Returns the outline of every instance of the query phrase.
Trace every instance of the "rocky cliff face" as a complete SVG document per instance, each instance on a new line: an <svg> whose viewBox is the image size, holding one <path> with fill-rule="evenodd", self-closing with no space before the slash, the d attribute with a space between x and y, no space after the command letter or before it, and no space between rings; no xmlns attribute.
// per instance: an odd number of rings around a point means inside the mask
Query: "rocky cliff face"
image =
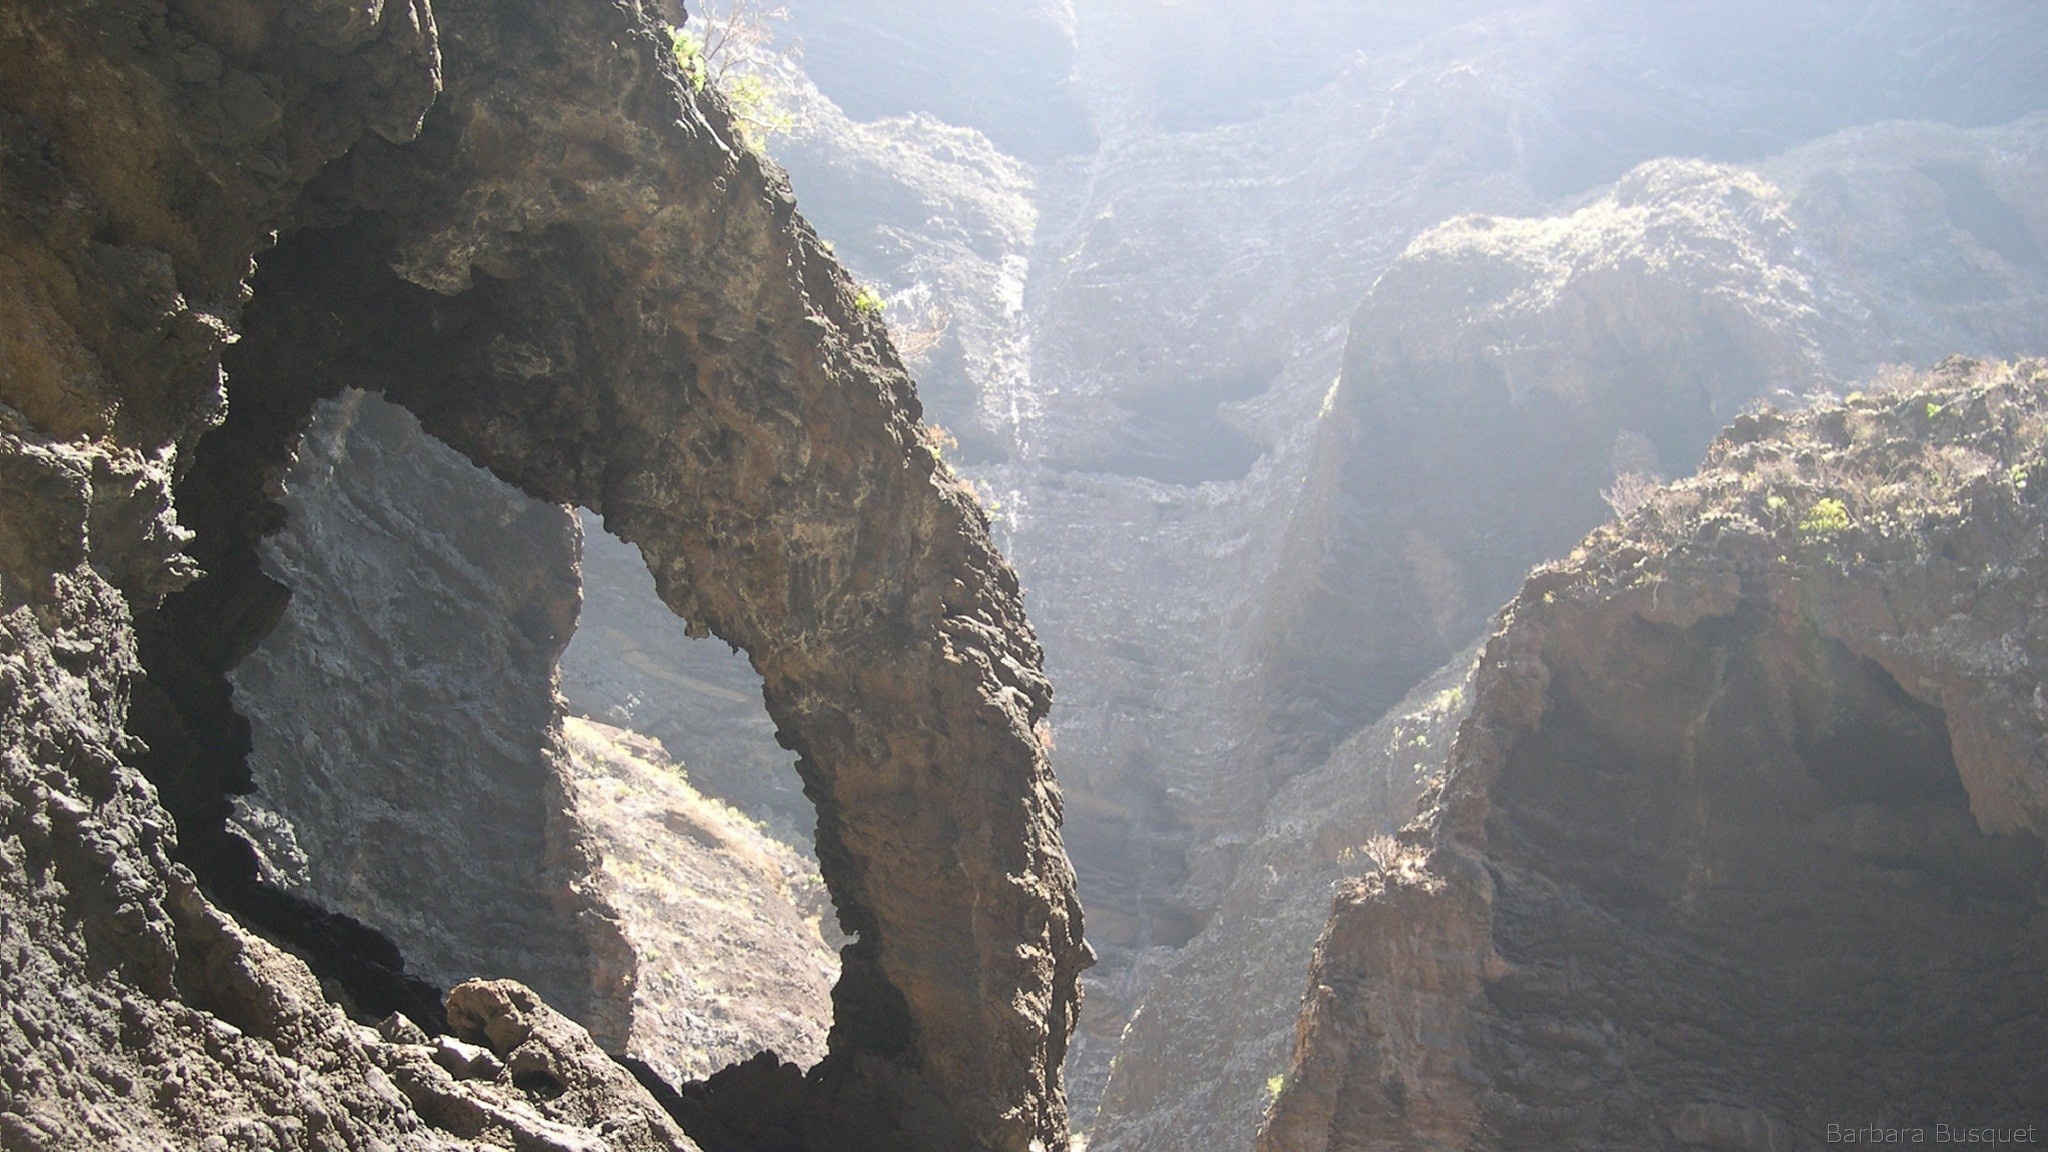
<svg viewBox="0 0 2048 1152"><path fill-rule="evenodd" d="M1287 782L1274 794L1211 923L1152 974L1143 1004L1124 1028L1104 1092L1095 1139L1117 1148L1241 1147L1286 1076L1299 1000L1299 973L1328 916L1330 894L1337 885L1399 850L1392 837L1440 768L1452 734L1466 713L1474 652L1468 652L1428 679L1381 720L1347 739L1324 764Z"/></svg>
<svg viewBox="0 0 2048 1152"><path fill-rule="evenodd" d="M1266 691L1272 694L1277 746L1310 750L1338 716L1366 717L1468 638L1534 562L1565 552L1580 533L1610 514L1603 494L1628 507L1659 474L1688 466L1715 425L1760 391L1788 397L1875 369L1885 358L1930 359L1947 343L2014 350L2038 345L2042 287L2017 240L2010 261L1957 222L1930 171L1986 172L2009 191L1991 204L2020 204L2038 119L1972 132L1903 123L1846 133L1751 168L1663 161L1643 166L1588 207L1540 220L1461 219L1424 234L1383 277L1354 322L1351 359L1321 418L1314 463L1267 611ZM1262 1106L1241 1075L1218 1079L1217 1112L1113 1100L1095 1135L1108 1147L1171 1147L1199 1123L1248 1139ZM1166 967L1146 1002L1160 1036L1230 1020L1234 1045L1255 1047L1279 1025L1275 1017L1254 1028L1225 978L1188 963ZM1273 925L1243 930L1220 920L1195 941L1189 955L1272 947ZM1289 946L1305 960L1314 929L1295 932ZM1286 810L1284 788L1268 806L1268 824ZM1397 825L1412 813L1397 805L1379 818ZM1145 1059L1173 1060L1170 1047L1152 1044ZM1252 865L1242 865L1238 884L1259 881ZM1139 1073L1120 1058L1117 1080Z"/></svg>
<svg viewBox="0 0 2048 1152"><path fill-rule="evenodd" d="M1275 565L1250 609L1218 585L1231 570L1185 539L1126 527L1146 520L1124 512L1118 530L1141 548L1157 539L1205 557L1199 576L1170 598L1154 594L1170 565L1123 563L1147 578L1121 601L1048 538L1041 552L1020 532L1018 550L1034 579L1075 571L1075 580L1037 585L1049 634L1108 648L1166 603L1204 588L1195 630L1161 633L1201 638L1194 651L1225 654L1226 681L1258 685L1258 707L1226 688L1226 708L1155 694L1161 716L1228 716L1238 739L1207 739L1200 720L1157 738L1220 752L1164 758L1151 730L1128 723L1107 754L1091 754L1086 711L1063 747L1081 747L1066 777L1090 800L1136 769L1168 785L1168 811L1218 813L1209 819L1150 817L1141 840L1104 834L1116 854L1094 857L1094 827L1075 827L1085 878L1097 862L1167 857L1185 865L1117 870L1100 887L1118 901L1097 918L1109 948L1139 940L1109 934L1132 889L1150 887L1149 903L1189 908L1198 927L1217 900L1216 875L1256 879L1230 860L1242 836L1221 813L1256 806L1260 780L1245 763L1316 764L1328 743L1375 717L1474 635L1531 564L1560 553L1609 512L1603 497L1627 476L1683 471L1747 398L1836 386L1889 360L1932 360L1952 346L2011 353L2040 346L2041 289L2023 238L2007 241L2013 260L1957 222L1932 172L1982 172L2009 213L2027 212L2032 120L1975 133L1906 124L1847 133L1750 169L1659 162L1640 169L1593 206L1553 220L1458 222L1424 234L1383 276L1354 321L1343 382L1323 397L1301 480L1259 467L1231 494L1189 503L1238 511L1298 497L1284 546L1264 534L1275 513L1230 538L1251 575ZM1209 1134L1159 1128L1177 1109L1112 1102L1093 1132L1100 1147L1171 1147ZM1232 998L1225 978L1186 988L1171 961L1157 997L1160 1034L1205 1027ZM1126 716L1137 684L1199 681L1215 671L1135 674L1116 652L1098 652L1091 668L1062 675L1075 696L1096 688ZM1041 488L1034 512L1093 518ZM1238 1105L1234 1130L1248 1138L1257 1109ZM1990 235L2027 238L2035 224ZM1141 963L1127 989L1150 983ZM1236 954L1252 937L1214 946Z"/></svg>
<svg viewBox="0 0 2048 1152"><path fill-rule="evenodd" d="M623 1043L627 1021L619 989L593 988L591 946L579 931L567 851L549 817L561 809L559 728L553 684L555 660L575 624L578 602L576 525L563 509L527 500L424 436L405 411L357 391L320 406L282 483L288 525L262 545L265 571L293 594L280 620L230 676L237 710L251 726L249 768L256 791L239 803L234 821L265 857L267 879L311 901L376 928L400 947L410 970L443 989L480 974L518 978L614 1047Z"/></svg>
<svg viewBox="0 0 2048 1152"><path fill-rule="evenodd" d="M10 1146L226 1141L247 1146L588 1146L688 1148L670 1110L722 1148L758 1138L813 1147L1065 1146L1059 1070L1086 956L1039 732L1049 695L1016 590L965 490L936 462L901 365L773 178L739 145L722 105L678 79L661 32L633 6L417 2L387 6L149 5L56 10L12 5L0 16L7 302L6 439L6 772L11 854L6 875L9 1080L0 1110ZM380 388L466 456L539 497L591 507L643 551L671 608L748 649L819 813L819 861L851 930L827 1059L811 1077L755 1065L663 1110L572 1026L516 984L465 984L443 1005L383 936L258 880L256 857L225 822L249 779L250 726L234 714L227 675L287 611L288 592L261 568L258 544L284 520L271 492L317 402L356 385ZM304 956L355 1011L396 1006L479 1047L432 1047L400 1020L378 1035L345 1021L306 966L219 911L201 892ZM222 427L221 348L239 331ZM281 229L248 303L250 258Z"/></svg>
<svg viewBox="0 0 2048 1152"><path fill-rule="evenodd" d="M835 915L814 864L737 811L697 791L659 744L635 733L576 717L565 721L567 818L594 859L579 881L610 915L608 927L622 938L631 979L630 1029L622 1051L651 1065L669 1083L696 1081L766 1051L808 1070L825 1056L838 959L821 940L821 924Z"/></svg>
<svg viewBox="0 0 2048 1152"><path fill-rule="evenodd" d="M2048 1007L2035 974L2042 961L2044 746L2038 601L2048 365L1951 362L1937 376L1790 417L1746 415L1709 452L1707 467L1591 537L1571 559L1534 574L1489 641L1442 780L1390 859L1343 889L1316 953L1288 1080L1259 1139L1263 1149L1599 1145L1764 1148L1822 1144L1829 1127L2037 1126L2048 1119L2031 1038Z"/></svg>

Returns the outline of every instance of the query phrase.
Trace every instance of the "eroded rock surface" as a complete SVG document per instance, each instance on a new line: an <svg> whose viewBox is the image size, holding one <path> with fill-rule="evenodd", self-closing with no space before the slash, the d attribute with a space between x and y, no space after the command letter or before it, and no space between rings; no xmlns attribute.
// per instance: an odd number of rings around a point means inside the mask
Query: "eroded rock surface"
<svg viewBox="0 0 2048 1152"><path fill-rule="evenodd" d="M2048 272L2033 236L2048 232L2036 206L2048 179L2039 148L2048 120L2036 115L2002 128L1965 131L1923 124L1888 124L1847 132L1749 168L1665 160L1638 167L1596 201L1567 215L1539 219L1459 218L1420 235L1374 287L1354 320L1344 378L1328 399L1308 483L1269 607L1269 689L1279 701L1313 699L1317 716L1373 716L1474 635L1533 563L1562 554L1609 511L1603 492L1627 503L1647 481L1688 471L1712 437L1747 401L1843 387L1892 363L1931 363L1955 349L2010 357L2048 342Z"/></svg>
<svg viewBox="0 0 2048 1152"><path fill-rule="evenodd" d="M246 1147L689 1147L688 1138L578 1030L515 986L490 986L503 1006L478 1014L458 995L446 1022L485 1035L510 1085L471 1089L428 1055L345 1021L328 994L361 1011L396 1003L437 1031L444 1008L387 938L258 880L255 854L224 823L249 781L249 726L234 714L227 675L285 612L290 592L262 570L256 545L283 520L271 490L319 399L376 385L473 460L548 501L585 504L643 549L671 608L748 648L820 815L820 861L841 915L857 933L838 990L830 1057L767 1117L808 1147L1065 1147L1059 1070L1087 957L1040 730L1050 695L1015 586L966 490L937 462L901 364L773 176L738 142L723 106L678 78L665 35L639 7L592 3L214 4L78 7L10 5L0 13L0 123L6 168L0 278L6 313L4 511L7 844L7 1089L0 1110L10 1148L226 1143ZM169 858L175 850L230 910L307 955L322 977L217 911ZM711 1095L712 1112L761 1118L745 1091ZM251 257L281 231L245 320ZM227 424L219 355L240 328ZM492 1036L504 1018L532 1034Z"/></svg>
<svg viewBox="0 0 2048 1152"><path fill-rule="evenodd" d="M1255 651L1236 674L1265 698L1258 740L1240 745L1239 762L1316 763L1323 745L1396 702L1415 680L1474 638L1531 565L1564 552L1588 529L1653 486L1655 476L1689 468L1715 429L1753 398L1836 388L1892 359L1930 361L1955 346L2014 352L2039 345L2043 284L2025 246L2038 171L2038 116L2004 128L1965 131L1923 124L1890 124L1841 134L1749 168L1672 160L1644 165L1586 207L1537 219L1461 218L1424 233L1383 276L1355 318L1345 377L1324 396L1286 543L1258 606L1230 625ZM1118 1080L1187 1082L1171 1044L1130 1045L1147 1028L1162 1037L1233 1021L1236 1052L1285 1026L1209 1006L1244 1004L1220 970L1170 961L1133 968L1139 988L1162 972L1136 1027L1119 1038ZM1100 1148L1172 1148L1189 1141L1250 1138L1258 1108L1246 1074L1233 1071L1187 1095L1232 1101L1217 1114L1152 1096L1113 1099L1092 1133ZM2023 224L2000 233L2015 259L1979 242L1950 212L1934 172L1981 173L1994 221L2002 204ZM1239 886L1262 882L1262 864L1227 862L1244 833L1195 827L1181 906L1208 907L1200 893L1224 867ZM1217 919L1190 946L1235 955L1272 946L1272 927ZM1097 917L1104 945L1121 945L1119 903ZM1070 607L1049 597L1042 625L1064 636ZM1078 792L1101 777L1088 757L1065 774ZM1085 878L1097 842L1091 824L1076 823ZM1195 764L1158 769L1186 797ZM1062 677L1078 693L1102 684L1102 669ZM1285 788L1269 802L1268 827L1285 818ZM1314 939L1311 928L1290 943L1305 964ZM1044 572L1049 560L1024 549L1031 571ZM1147 681L1126 675L1120 695ZM1174 1072L1144 1069L1157 1056Z"/></svg>
<svg viewBox="0 0 2048 1152"><path fill-rule="evenodd" d="M1821 1146L1829 1125L2026 1127L2048 1121L2036 1040L2048 1010L2041 986L2048 731L2042 712L2042 488L2048 364L1984 365L1954 360L1934 377L1793 416L1746 415L1710 450L1707 466L1531 578L1487 644L1445 776L1390 862L1344 887L1317 950L1287 1083L1259 1139L1261 1149Z"/></svg>

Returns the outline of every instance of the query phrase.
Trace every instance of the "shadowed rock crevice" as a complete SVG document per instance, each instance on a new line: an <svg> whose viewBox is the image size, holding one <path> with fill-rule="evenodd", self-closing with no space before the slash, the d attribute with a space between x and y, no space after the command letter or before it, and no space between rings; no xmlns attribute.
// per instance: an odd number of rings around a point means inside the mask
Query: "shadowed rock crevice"
<svg viewBox="0 0 2048 1152"><path fill-rule="evenodd" d="M1835 1117L1894 1114L1930 1124L1957 1113L2023 1125L2048 1102L2013 1075L2031 1063L2044 1006L2033 978L2048 950L2030 920L2041 890L2041 844L2033 835L1987 836L1971 816L1940 710L1909 697L1886 671L1831 639L1786 634L1753 608L1684 628L1636 623L1617 630L1604 653L1558 654L1542 729L1514 745L1495 787L1485 843L1497 877L1492 938L1506 975L1490 984L1475 1050L1499 1081L1479 1098L1479 1123L1503 1145L1622 1140L1646 1122L1684 1132L1733 1122L1716 1109L1753 1118L1760 1131L1817 1133Z"/></svg>
<svg viewBox="0 0 2048 1152"><path fill-rule="evenodd" d="M255 791L248 763L251 741L249 722L235 710L228 675L272 629L288 604L290 592L262 570L256 544L284 525L284 511L271 497L319 397L286 387L238 400L225 424L200 440L177 490L180 519L195 534L189 549L206 574L137 620L138 652L147 675L135 693L127 725L148 749L139 763L178 826L178 860L190 866L220 905L297 951L363 1015L373 1019L396 1011L445 1032L440 990L408 974L400 950L389 938L354 919L260 882L257 853L227 825L235 797Z"/></svg>

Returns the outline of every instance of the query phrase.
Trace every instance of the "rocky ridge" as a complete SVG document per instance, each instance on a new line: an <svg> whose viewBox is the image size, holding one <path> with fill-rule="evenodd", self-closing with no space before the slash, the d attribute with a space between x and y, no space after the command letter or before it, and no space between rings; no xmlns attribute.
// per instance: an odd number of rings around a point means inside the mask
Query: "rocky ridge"
<svg viewBox="0 0 2048 1152"><path fill-rule="evenodd" d="M1473 653L1467 652L1424 682L1377 723L1349 737L1319 768L1298 775L1276 791L1212 922L1160 967L1139 1010L1126 1025L1105 1087L1096 1147L1240 1147L1286 1076L1299 1000L1299 976L1328 915L1330 893L1337 885L1399 849L1392 838L1438 771L1450 738L1468 710Z"/></svg>
<svg viewBox="0 0 2048 1152"><path fill-rule="evenodd" d="M1343 888L1316 951L1290 1072L1258 1141L1261 1149L1526 1145L1776 1147L1821 1143L1827 1124L2036 1126L2048 1118L2029 1038L2048 1013L2032 975L2044 953L2042 822L2048 796L2038 630L2043 538L2038 473L2048 446L2048 364L1956 361L1935 374L1788 417L1769 410L1735 421L1698 476L1672 485L1529 580L1488 642L1443 778L1389 860Z"/></svg>
<svg viewBox="0 0 2048 1152"><path fill-rule="evenodd" d="M1321 715L1371 717L1472 636L1530 565L1561 553L1607 513L1601 495L1627 475L1646 479L1684 471L1745 402L1838 389L1891 363L1930 363L1956 348L2009 356L2048 344L2048 281L2032 237L2048 219L2026 219L2048 174L2039 164L2045 120L2036 115L2002 128L1969 130L1891 123L1841 134L1749 168L1688 161L1653 161L1568 215L1535 219L1459 218L1422 234L1376 284L1354 320L1344 378L1329 399L1308 483L1268 611L1267 690L1284 702L1307 694ZM1943 190L1969 188L1967 202Z"/></svg>

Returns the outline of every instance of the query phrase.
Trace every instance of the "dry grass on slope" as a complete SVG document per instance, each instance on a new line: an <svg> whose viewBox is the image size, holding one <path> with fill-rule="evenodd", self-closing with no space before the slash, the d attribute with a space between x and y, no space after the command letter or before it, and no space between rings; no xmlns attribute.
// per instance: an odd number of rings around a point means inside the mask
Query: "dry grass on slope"
<svg viewBox="0 0 2048 1152"><path fill-rule="evenodd" d="M2031 502L2048 491L2048 360L1985 363L1956 356L1926 375L1894 370L1844 400L1790 415L1766 409L1741 417L1711 449L1699 474L1652 493L1618 523L1589 538L1585 551L1636 551L1638 567L1659 552L1683 550L1731 538L1774 545L1789 562L1838 568L1911 558L1938 530L1998 505Z"/></svg>
<svg viewBox="0 0 2048 1152"><path fill-rule="evenodd" d="M638 961L628 1053L647 1061L674 1083L698 1078L767 1049L806 1067L822 1058L831 1017L830 990L838 974L838 958L822 937L820 919L832 913L814 864L730 807L697 792L656 739L574 716L565 721L574 815L599 852L597 881Z"/></svg>

